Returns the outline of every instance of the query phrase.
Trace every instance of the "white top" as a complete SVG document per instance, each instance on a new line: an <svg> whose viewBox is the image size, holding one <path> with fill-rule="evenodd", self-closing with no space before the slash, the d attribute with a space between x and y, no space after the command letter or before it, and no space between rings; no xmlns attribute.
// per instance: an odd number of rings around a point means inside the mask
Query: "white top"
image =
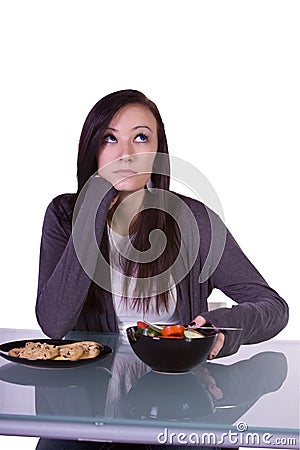
<svg viewBox="0 0 300 450"><path fill-rule="evenodd" d="M125 255L132 244L131 243L128 235L124 236L120 235L108 227L109 245L109 257L110 257L112 296L115 310L117 317L119 329L121 333L125 333L126 328L136 325L137 321L144 320L150 323L171 324L178 323L179 319L178 313L176 311L177 298L176 287L173 282L171 289L169 290L168 311L163 310L157 314L155 296L153 296L153 304L150 299L149 310L146 312L138 311L130 305L130 298L134 298L134 291L136 283L134 277L130 278L128 285L128 291L127 296L129 299L125 305L122 297L124 281L123 279L124 275L120 266L119 255L121 253Z"/></svg>

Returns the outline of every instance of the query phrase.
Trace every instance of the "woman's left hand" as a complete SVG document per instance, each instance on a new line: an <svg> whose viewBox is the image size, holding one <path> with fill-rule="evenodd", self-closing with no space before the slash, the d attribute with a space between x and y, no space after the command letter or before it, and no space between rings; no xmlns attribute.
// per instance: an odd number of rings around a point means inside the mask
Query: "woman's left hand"
<svg viewBox="0 0 300 450"><path fill-rule="evenodd" d="M219 332L216 339L214 346L209 354L208 359L213 359L218 355L222 348L224 344L225 337L223 333ZM193 328L199 328L203 326L207 325L206 319L205 319L202 315L198 316L191 322L189 326Z"/></svg>

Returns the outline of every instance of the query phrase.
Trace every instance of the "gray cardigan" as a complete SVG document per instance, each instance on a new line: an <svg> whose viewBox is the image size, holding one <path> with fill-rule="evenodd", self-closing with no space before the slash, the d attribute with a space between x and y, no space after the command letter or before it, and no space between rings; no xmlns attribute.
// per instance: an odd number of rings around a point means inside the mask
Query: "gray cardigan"
<svg viewBox="0 0 300 450"><path fill-rule="evenodd" d="M179 200L179 204L187 205L195 219L200 238L199 244L189 229L190 224L187 222L185 249L188 259L191 248L195 252L196 244L196 259L192 260L189 272L177 285L177 305L181 324L186 324L200 314L217 327L241 327L243 332L226 331L224 347L218 356L225 356L236 352L240 345L260 342L272 338L286 326L288 319L288 305L267 283L247 258L219 217L202 203L194 199L173 193ZM58 197L51 202L46 211L42 232L36 313L38 321L44 333L53 338L61 338L71 330L119 332L111 294L108 289L101 289L101 296L98 300L101 311L100 324L86 323L82 312L92 281L90 275L97 265L97 255L93 245L90 224L95 223L94 234L99 245L107 239L106 230L106 218L110 203L116 192L110 183L100 178L92 178L84 195L72 230L72 214L76 194L65 194ZM222 308L208 312L207 299L214 288L219 289L238 304L230 308ZM80 237L79 249L74 247L74 234ZM78 259L78 252L82 253L81 257L85 262L85 270ZM104 277L109 277L109 271L104 271ZM103 199L98 207L99 198Z"/></svg>

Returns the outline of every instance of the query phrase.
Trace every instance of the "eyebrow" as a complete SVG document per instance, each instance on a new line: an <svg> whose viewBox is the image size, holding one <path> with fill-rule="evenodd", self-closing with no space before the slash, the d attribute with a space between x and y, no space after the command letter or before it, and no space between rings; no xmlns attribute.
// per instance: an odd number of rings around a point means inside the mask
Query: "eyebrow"
<svg viewBox="0 0 300 450"><path fill-rule="evenodd" d="M148 126L146 125L140 125L133 128L133 130L135 130L139 128L145 128L149 130L153 133L152 129Z"/></svg>
<svg viewBox="0 0 300 450"><path fill-rule="evenodd" d="M141 128L145 128L149 130L149 131L153 133L152 129L149 126L145 125L139 125L137 126L132 129L133 131L138 129ZM107 127L106 130L111 130L115 132L116 132L120 131L116 129L111 127Z"/></svg>

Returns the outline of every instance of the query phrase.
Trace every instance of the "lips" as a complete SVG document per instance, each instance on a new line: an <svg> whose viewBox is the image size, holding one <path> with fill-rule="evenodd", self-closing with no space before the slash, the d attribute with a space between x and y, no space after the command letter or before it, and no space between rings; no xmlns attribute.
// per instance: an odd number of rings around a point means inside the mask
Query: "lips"
<svg viewBox="0 0 300 450"><path fill-rule="evenodd" d="M112 173L118 174L124 176L129 176L137 174L137 172L129 169L120 169L115 171Z"/></svg>

